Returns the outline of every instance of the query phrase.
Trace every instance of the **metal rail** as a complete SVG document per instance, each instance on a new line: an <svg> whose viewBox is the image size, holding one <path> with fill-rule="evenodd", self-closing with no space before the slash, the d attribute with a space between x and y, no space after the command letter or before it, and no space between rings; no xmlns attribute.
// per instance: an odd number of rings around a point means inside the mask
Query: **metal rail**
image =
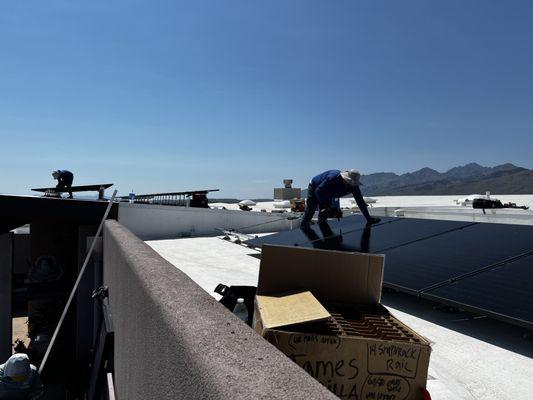
<svg viewBox="0 0 533 400"><path fill-rule="evenodd" d="M196 195L205 195L210 192L220 191L217 189L210 189L208 190L200 190L180 192L155 193L149 194L142 194L138 195L136 194L133 200L134 203L145 204L169 205L178 206L187 206L189 201L190 201L190 197L194 197ZM128 201L130 196L121 196L117 198L121 201Z"/></svg>
<svg viewBox="0 0 533 400"><path fill-rule="evenodd" d="M95 246L97 240L100 235L113 203L118 190L115 190L111 198L92 242L82 267L71 292L55 330L39 368L39 374L42 374L47 361L54 344L65 318L85 271Z"/></svg>

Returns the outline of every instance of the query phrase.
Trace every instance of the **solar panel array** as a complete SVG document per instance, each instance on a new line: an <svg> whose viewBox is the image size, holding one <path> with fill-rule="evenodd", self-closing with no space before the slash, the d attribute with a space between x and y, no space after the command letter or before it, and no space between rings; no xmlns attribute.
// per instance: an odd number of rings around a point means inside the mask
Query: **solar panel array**
<svg viewBox="0 0 533 400"><path fill-rule="evenodd" d="M383 286L504 320L533 329L533 226L399 218L385 218L378 224L367 227L363 216L350 216L320 228L316 225L307 234L298 229L246 241L249 246L259 247L263 244L290 245L335 250L386 254L386 263Z"/></svg>

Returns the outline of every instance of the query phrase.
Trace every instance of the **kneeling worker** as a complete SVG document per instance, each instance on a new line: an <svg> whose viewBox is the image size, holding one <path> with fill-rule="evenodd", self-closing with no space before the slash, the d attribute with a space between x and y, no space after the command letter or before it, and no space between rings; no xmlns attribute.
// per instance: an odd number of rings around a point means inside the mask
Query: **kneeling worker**
<svg viewBox="0 0 533 400"><path fill-rule="evenodd" d="M69 198L73 198L72 192L69 189L71 188L73 180L73 173L67 170L57 170L52 173L53 178L57 180L58 182L56 188L60 190L64 190L68 191L69 195Z"/></svg>
<svg viewBox="0 0 533 400"><path fill-rule="evenodd" d="M377 223L380 219L369 215L367 207L360 190L360 173L354 170L345 171L333 170L328 170L312 178L309 185L305 210L301 225L301 230L308 230L310 227L310 222L318 206L319 214L318 220L319 224L326 222L328 217L338 217L342 216L342 212L334 202L337 199L351 192L361 212L370 224Z"/></svg>
<svg viewBox="0 0 533 400"><path fill-rule="evenodd" d="M35 366L31 364L27 355L22 353L16 353L9 358L5 364L0 365L0 400L8 399L12 400L19 399L30 399L35 400L41 398L43 394L43 386Z"/></svg>

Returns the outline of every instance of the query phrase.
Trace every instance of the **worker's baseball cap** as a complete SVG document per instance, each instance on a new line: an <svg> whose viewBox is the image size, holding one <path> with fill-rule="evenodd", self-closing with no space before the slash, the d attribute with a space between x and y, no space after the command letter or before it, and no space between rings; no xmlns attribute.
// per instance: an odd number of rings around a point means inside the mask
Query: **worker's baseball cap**
<svg viewBox="0 0 533 400"><path fill-rule="evenodd" d="M356 170L352 169L350 170L346 170L341 172L341 176L348 186L359 186L363 185L360 181L361 174Z"/></svg>
<svg viewBox="0 0 533 400"><path fill-rule="evenodd" d="M16 353L9 358L5 364L4 375L6 377L8 377L15 381L19 382L27 380L31 372L31 368L29 359L27 355L23 353Z"/></svg>

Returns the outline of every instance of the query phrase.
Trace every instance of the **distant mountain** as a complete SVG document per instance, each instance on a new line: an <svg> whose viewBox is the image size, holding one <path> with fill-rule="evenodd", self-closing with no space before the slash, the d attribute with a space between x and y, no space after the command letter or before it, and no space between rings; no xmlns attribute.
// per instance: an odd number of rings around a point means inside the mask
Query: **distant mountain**
<svg viewBox="0 0 533 400"><path fill-rule="evenodd" d="M445 173L449 179L465 179L485 175L492 168L488 167L484 167L476 163L469 163L469 164L452 168Z"/></svg>
<svg viewBox="0 0 533 400"><path fill-rule="evenodd" d="M388 172L382 172L362 176L361 180L364 184L363 192L366 196L387 195L438 195L484 193L488 191L495 194L533 194L533 170L522 168L509 163L493 167L485 167L475 163L470 163L466 165L455 167L443 173L434 170L430 168L423 168L417 171L400 175Z"/></svg>
<svg viewBox="0 0 533 400"><path fill-rule="evenodd" d="M504 164L494 167L484 167L476 163L471 163L466 165L452 168L453 169L448 170L445 174L448 179L463 179L480 177L490 175L497 172L507 172L515 170L520 168L512 164L508 163Z"/></svg>

